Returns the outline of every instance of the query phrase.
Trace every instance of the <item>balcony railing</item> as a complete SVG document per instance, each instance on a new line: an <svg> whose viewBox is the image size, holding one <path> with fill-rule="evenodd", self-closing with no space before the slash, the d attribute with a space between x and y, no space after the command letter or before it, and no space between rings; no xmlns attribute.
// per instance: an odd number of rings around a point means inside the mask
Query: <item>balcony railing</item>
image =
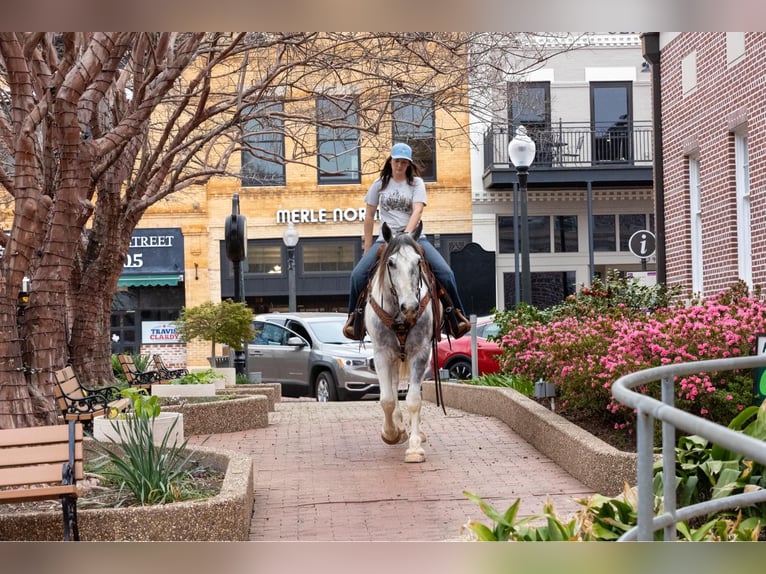
<svg viewBox="0 0 766 574"><path fill-rule="evenodd" d="M536 142L536 155L531 169L587 168L602 166L608 167L631 166L650 166L653 159L651 122L632 122L624 125L594 126L588 123L559 122L548 128L540 128L526 125L529 136ZM494 124L485 132L484 145L484 171L501 168L509 168L508 144L513 135L514 127L507 124Z"/></svg>

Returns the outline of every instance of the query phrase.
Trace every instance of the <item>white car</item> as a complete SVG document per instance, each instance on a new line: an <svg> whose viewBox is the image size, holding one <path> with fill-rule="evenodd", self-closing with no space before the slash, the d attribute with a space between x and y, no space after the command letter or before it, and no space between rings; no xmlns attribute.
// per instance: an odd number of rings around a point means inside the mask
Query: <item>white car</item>
<svg viewBox="0 0 766 574"><path fill-rule="evenodd" d="M260 372L262 382L279 382L282 387L282 395L290 397L315 397L319 402L359 399L372 395L379 396L379 386L376 373L372 369L372 343L368 340L364 342L352 341L344 336L342 330L347 318L346 313L308 312L291 313L270 313L256 315L253 324L255 335L247 347L247 374Z"/></svg>

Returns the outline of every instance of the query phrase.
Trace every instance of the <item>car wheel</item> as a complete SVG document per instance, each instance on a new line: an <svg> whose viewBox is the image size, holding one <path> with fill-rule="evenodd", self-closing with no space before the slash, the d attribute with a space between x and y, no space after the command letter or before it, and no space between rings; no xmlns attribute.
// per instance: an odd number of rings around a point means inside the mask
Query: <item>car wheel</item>
<svg viewBox="0 0 766 574"><path fill-rule="evenodd" d="M449 377L459 380L466 380L472 378L472 366L471 362L465 359L459 359L448 366Z"/></svg>
<svg viewBox="0 0 766 574"><path fill-rule="evenodd" d="M318 402L333 402L338 400L336 384L331 374L327 371L322 371L317 375L315 387L315 396Z"/></svg>

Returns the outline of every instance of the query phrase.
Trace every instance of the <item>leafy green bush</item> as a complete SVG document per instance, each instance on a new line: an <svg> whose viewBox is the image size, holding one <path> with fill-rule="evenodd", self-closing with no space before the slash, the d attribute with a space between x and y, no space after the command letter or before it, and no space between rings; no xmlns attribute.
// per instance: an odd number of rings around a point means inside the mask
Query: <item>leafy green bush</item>
<svg viewBox="0 0 766 574"><path fill-rule="evenodd" d="M211 369L198 372L190 372L176 379L171 380L169 384L210 384L220 376Z"/></svg>
<svg viewBox="0 0 766 574"><path fill-rule="evenodd" d="M244 346L254 335L252 326L253 314L246 303L226 299L218 303L209 301L194 307L182 309L180 318L175 323L181 339L185 341L198 338L211 342L211 357L215 356L216 344L220 343L228 346L235 350L242 350Z"/></svg>

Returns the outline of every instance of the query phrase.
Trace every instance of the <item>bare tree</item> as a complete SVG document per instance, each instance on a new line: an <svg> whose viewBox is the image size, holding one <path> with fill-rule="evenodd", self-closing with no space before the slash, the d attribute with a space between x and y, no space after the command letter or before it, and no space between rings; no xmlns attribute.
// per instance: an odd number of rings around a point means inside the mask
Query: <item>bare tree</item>
<svg viewBox="0 0 766 574"><path fill-rule="evenodd" d="M53 371L69 363L91 380L111 381L109 326L111 305L133 231L148 208L160 200L217 176L240 175L226 170L230 159L247 145L251 154L281 163L296 162L316 167L315 131L318 124L337 129L354 128L360 133L358 145L388 145L391 99L399 94L427 97L440 109L457 114L467 111L472 92L485 95L512 76L573 47L575 38L527 34L397 33L24 33L0 32L0 185L0 212L12 224L8 233L0 234L0 420L0 429L47 424L55 419L51 383ZM318 95L354 99L354 116L317 119L313 105ZM277 117L290 152L276 157L272 149L259 148L247 130L272 130ZM17 298L25 276L32 280L27 306L18 307ZM469 126L463 122L451 133L440 134L442 138L465 137ZM492 116L491 106L478 106L474 117ZM284 102L278 112L270 103Z"/></svg>

